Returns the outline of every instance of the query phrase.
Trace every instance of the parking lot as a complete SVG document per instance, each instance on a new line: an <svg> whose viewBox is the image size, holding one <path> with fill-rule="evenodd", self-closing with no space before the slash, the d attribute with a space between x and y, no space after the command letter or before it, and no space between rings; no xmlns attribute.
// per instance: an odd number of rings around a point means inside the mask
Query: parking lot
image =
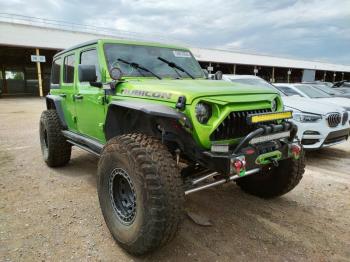
<svg viewBox="0 0 350 262"><path fill-rule="evenodd" d="M137 261L141 260L156 261L164 260L169 261L253 261L257 260L272 261L350 261L350 141L340 145L307 154L307 168L303 179L297 188L280 198L272 200L264 200L245 194L233 183L217 187L188 196L186 200L186 209L207 218L212 222L212 226L203 227L186 218L182 227L175 240L155 253L139 258L132 257L123 251L113 240L104 222L100 211L96 189L96 173L98 158L74 147L71 161L66 167L54 169L48 168L42 160L38 134L38 124L41 112L45 106L44 100L37 98L7 98L0 101L0 261L64 261L69 260L78 261Z"/></svg>

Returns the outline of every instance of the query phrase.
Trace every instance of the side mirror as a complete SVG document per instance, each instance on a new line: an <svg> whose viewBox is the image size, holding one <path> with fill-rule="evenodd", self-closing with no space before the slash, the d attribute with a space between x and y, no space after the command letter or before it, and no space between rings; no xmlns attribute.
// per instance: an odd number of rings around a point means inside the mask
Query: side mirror
<svg viewBox="0 0 350 262"><path fill-rule="evenodd" d="M215 80L222 80L222 75L223 75L222 71L217 71L215 74Z"/></svg>
<svg viewBox="0 0 350 262"><path fill-rule="evenodd" d="M112 79L118 81L122 76L123 75L121 69L116 67L112 67L114 68L111 68L109 72Z"/></svg>
<svg viewBox="0 0 350 262"><path fill-rule="evenodd" d="M96 66L94 65L78 65L78 70L79 82L96 82L97 78L96 71Z"/></svg>

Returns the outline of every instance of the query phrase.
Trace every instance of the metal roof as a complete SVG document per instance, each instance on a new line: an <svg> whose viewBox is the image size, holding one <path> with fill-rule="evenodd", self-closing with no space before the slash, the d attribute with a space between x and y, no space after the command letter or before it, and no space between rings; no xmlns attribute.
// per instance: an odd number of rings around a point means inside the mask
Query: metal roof
<svg viewBox="0 0 350 262"><path fill-rule="evenodd" d="M150 35L148 36L140 34L109 29L75 24L59 21L14 15L8 15L0 14L0 33L7 36L0 38L0 44L15 46L31 47L53 49L65 49L87 41L104 38L112 38L128 40L167 42L179 44L177 41L162 37ZM188 47L192 52L198 61L205 62L250 65L274 67L295 68L321 70L336 72L350 72L350 65L345 65L323 62L280 57L269 55L254 54L235 51L220 50L203 48L190 47L186 44L180 43L180 45Z"/></svg>
<svg viewBox="0 0 350 262"><path fill-rule="evenodd" d="M254 65L259 66L279 67L290 68L310 69L331 71L350 72L350 66L316 61L302 60L298 59L286 58L268 55L252 54L240 52L221 50L210 49L200 48L190 48L197 60L205 62L223 63L232 64Z"/></svg>

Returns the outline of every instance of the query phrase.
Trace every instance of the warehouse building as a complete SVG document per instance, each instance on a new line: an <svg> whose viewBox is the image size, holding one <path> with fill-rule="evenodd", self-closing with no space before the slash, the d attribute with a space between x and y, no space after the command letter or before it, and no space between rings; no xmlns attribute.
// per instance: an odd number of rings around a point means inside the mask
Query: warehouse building
<svg viewBox="0 0 350 262"><path fill-rule="evenodd" d="M49 87L51 62L54 54L61 50L85 41L100 38L113 38L152 41L178 44L175 40L157 36L137 34L128 32L90 26L80 25L59 21L43 19L17 15L0 14L0 89L3 95L29 95L42 96L48 93ZM192 52L203 68L207 69L213 73L219 70L228 74L254 74L272 82L299 82L303 80L318 80L334 82L350 78L350 66L313 61L308 61L256 54L190 47Z"/></svg>

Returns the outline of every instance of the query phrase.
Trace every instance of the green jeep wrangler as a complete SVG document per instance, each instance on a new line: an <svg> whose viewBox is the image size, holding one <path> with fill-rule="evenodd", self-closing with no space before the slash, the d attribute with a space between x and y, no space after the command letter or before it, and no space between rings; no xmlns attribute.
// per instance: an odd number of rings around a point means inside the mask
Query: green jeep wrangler
<svg viewBox="0 0 350 262"><path fill-rule="evenodd" d="M49 167L63 166L69 162L71 155L71 147L76 146L98 156L98 193L101 209L107 225L116 241L130 253L139 255L156 249L173 238L183 218L185 195L218 185L233 181L246 192L264 198L277 197L290 191L298 184L304 172L304 155L301 147L295 136L297 127L286 120L292 117L291 112L284 111L280 95L272 90L259 87L254 88L228 82L208 80L207 76L188 49L176 46L117 40L97 40L76 46L56 54L53 60L50 93L46 98L47 109L42 113L40 121L40 138L43 157Z"/></svg>

